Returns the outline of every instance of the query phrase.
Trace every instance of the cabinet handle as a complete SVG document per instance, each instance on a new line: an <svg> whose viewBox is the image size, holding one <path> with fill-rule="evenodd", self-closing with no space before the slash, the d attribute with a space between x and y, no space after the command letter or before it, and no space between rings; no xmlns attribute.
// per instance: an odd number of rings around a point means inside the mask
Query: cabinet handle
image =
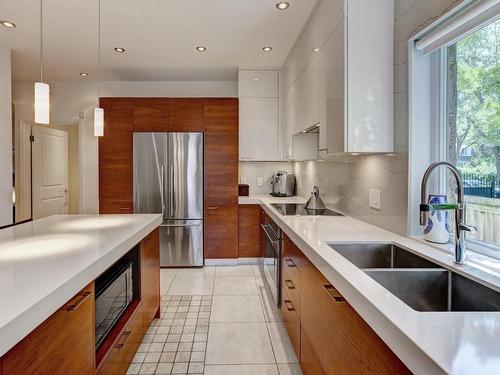
<svg viewBox="0 0 500 375"><path fill-rule="evenodd" d="M285 258L285 262L288 267L291 268L295 268L296 266L292 259L288 258Z"/></svg>
<svg viewBox="0 0 500 375"><path fill-rule="evenodd" d="M70 301L65 308L66 311L73 311L78 309L80 305L82 305L85 300L93 293L88 291L74 298L80 297L79 298L76 302L77 303L71 303L71 301Z"/></svg>
<svg viewBox="0 0 500 375"><path fill-rule="evenodd" d="M119 341L123 340L122 342L118 342L115 346L116 349L122 349L125 345L129 338L131 334L131 331L124 331L121 336Z"/></svg>
<svg viewBox="0 0 500 375"><path fill-rule="evenodd" d="M219 208L216 206L207 206L206 209L209 210L216 210Z"/></svg>
<svg viewBox="0 0 500 375"><path fill-rule="evenodd" d="M293 311L295 310L293 306L293 305L290 300L285 300L283 301L288 311Z"/></svg>
<svg viewBox="0 0 500 375"><path fill-rule="evenodd" d="M332 297L335 302L343 302L347 301L345 299L337 290L333 285L327 284L329 285L324 285L324 287L328 294Z"/></svg>
<svg viewBox="0 0 500 375"><path fill-rule="evenodd" d="M119 210L124 211L130 211L131 210L130 207L120 207Z"/></svg>
<svg viewBox="0 0 500 375"><path fill-rule="evenodd" d="M285 284L287 285L288 289L295 289L295 287L292 281L290 280L285 280Z"/></svg>

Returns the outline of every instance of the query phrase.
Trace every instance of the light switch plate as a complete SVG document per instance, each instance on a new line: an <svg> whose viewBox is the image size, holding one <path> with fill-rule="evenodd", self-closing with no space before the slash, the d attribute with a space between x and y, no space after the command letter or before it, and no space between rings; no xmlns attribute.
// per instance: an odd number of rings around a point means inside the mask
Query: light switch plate
<svg viewBox="0 0 500 375"><path fill-rule="evenodd" d="M243 176L240 178L240 183L243 184L247 184L247 178Z"/></svg>
<svg viewBox="0 0 500 375"><path fill-rule="evenodd" d="M259 186L263 186L263 179L264 181L263 177L258 177L257 180L257 185Z"/></svg>
<svg viewBox="0 0 500 375"><path fill-rule="evenodd" d="M369 207L372 208L380 210L381 208L381 191L376 189L369 189Z"/></svg>

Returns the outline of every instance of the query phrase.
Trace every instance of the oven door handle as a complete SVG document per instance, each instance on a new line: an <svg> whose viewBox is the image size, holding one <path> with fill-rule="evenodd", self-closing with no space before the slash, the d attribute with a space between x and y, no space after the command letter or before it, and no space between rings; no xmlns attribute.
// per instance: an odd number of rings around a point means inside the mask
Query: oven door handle
<svg viewBox="0 0 500 375"><path fill-rule="evenodd" d="M261 226L268 239L273 245L273 248L275 243L279 248L279 238L276 237L272 231L268 227L270 226L266 224L261 224Z"/></svg>

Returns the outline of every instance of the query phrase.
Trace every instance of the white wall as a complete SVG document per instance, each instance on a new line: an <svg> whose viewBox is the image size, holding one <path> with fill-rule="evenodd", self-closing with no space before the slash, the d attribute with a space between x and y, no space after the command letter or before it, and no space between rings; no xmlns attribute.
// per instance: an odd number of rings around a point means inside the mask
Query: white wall
<svg viewBox="0 0 500 375"><path fill-rule="evenodd" d="M98 97L237 97L237 81L164 81L160 82L146 81L111 81L101 82L81 80L82 81L57 81L49 82L51 88L50 103L50 124L59 124L78 123L80 127L80 179L82 183L80 202L80 213L97 213L99 205L98 198L98 140L93 135L93 109L98 102ZM32 123L34 114L33 110L34 90L32 81L17 81L13 83L13 100L15 107L15 117L17 127L20 120ZM83 112L83 119L79 116Z"/></svg>
<svg viewBox="0 0 500 375"><path fill-rule="evenodd" d="M0 226L13 223L12 206L12 106L11 75L11 50L0 48Z"/></svg>

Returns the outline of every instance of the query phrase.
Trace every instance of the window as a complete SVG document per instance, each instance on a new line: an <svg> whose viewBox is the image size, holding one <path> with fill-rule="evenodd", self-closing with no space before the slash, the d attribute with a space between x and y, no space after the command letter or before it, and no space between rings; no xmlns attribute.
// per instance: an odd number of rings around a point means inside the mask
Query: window
<svg viewBox="0 0 500 375"><path fill-rule="evenodd" d="M500 2L488 0L468 0L460 4L411 39L409 104L410 108L408 231L410 235L422 235L422 228L418 223L420 185L423 172L432 161L446 160L456 165L461 173L464 184L464 198L466 209L466 223L478 227L478 233L466 235L468 249L500 259ZM443 167L431 182L430 191L448 194L450 202L455 199L455 181Z"/></svg>
<svg viewBox="0 0 500 375"><path fill-rule="evenodd" d="M441 64L446 64L446 87L444 91L446 107L445 125L446 129L446 158L460 169L464 183L467 223L478 228L478 233L468 235L468 247L477 251L483 250L489 254L496 252L500 258L500 20L492 22L452 44L443 48ZM451 196L454 189L454 182L448 182L448 195Z"/></svg>

